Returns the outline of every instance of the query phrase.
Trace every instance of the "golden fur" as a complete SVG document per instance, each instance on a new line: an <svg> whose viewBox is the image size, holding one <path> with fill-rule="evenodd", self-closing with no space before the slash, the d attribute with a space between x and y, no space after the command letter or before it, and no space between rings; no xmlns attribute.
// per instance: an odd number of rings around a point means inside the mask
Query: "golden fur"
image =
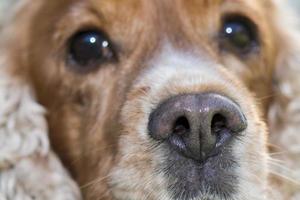
<svg viewBox="0 0 300 200"><path fill-rule="evenodd" d="M111 0L107 1L93 0L84 1L74 0L44 0L31 3L27 0L6 23L3 35L2 56L7 59L5 71L10 76L23 81L31 87L41 105L46 108L50 139L52 147L81 189L84 199L114 199L123 200L158 199L167 200L171 199L164 175L155 171L164 157L162 150L147 135L147 122L150 112L158 106L160 102L175 95L186 93L217 92L230 97L240 105L248 120L248 127L243 135L242 142L235 142L233 151L240 165L235 171L240 179L239 187L232 199L249 200L276 199L270 196L275 192L278 199L296 199L300 189L298 183L291 183L281 178L270 176L273 169L269 164L268 144L272 143L270 151L284 151L293 140L281 135L286 134L300 142L295 135L300 120L299 109L300 86L299 78L300 74L300 38L292 21L289 17L283 2L274 0L188 0L150 0ZM72 70L66 62L66 45L69 39L76 31L90 27L104 30L117 45L119 54L118 63L105 65L91 73L83 74ZM248 17L258 26L261 43L260 52L244 59L227 52L219 50L216 35L219 29L221 17L229 13L237 13ZM286 161L281 165L298 169L300 151L287 149L288 153L280 158ZM203 197L194 199L221 199L204 193ZM279 198L276 187L284 189ZM272 140L268 141L269 129Z"/></svg>

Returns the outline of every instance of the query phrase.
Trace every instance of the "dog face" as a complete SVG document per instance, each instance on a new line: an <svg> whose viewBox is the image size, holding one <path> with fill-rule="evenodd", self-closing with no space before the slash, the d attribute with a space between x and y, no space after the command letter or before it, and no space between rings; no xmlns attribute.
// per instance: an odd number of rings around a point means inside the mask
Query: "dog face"
<svg viewBox="0 0 300 200"><path fill-rule="evenodd" d="M86 199L188 199L204 200L209 199L264 199L266 195L267 163L266 139L267 133L265 122L271 100L272 82L280 45L280 31L275 23L276 9L275 2L268 0L243 1L223 0L217 1L195 0L186 1L182 0L144 1L129 0L50 1L45 0L34 4L26 3L16 23L20 49L14 49L15 54L22 52L18 57L15 71L21 71L30 80L40 102L48 111L48 121L52 145L79 184Z"/></svg>

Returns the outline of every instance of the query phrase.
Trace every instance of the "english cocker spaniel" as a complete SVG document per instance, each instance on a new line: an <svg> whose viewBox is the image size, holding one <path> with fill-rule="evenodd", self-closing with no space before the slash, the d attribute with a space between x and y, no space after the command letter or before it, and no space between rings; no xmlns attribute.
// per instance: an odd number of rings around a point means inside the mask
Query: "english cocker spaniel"
<svg viewBox="0 0 300 200"><path fill-rule="evenodd" d="M300 194L300 34L294 19L284 0L65 0L24 0L13 2L2 16L0 58L0 200L11 200L144 200L261 200L265 199L300 200Z"/></svg>

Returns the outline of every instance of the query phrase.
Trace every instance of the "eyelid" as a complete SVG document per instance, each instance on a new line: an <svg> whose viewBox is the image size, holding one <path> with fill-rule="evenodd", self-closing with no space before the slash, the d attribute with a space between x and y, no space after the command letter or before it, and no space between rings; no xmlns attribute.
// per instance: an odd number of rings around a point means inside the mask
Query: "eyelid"
<svg viewBox="0 0 300 200"><path fill-rule="evenodd" d="M110 38L106 32L100 29L96 28L83 28L85 29L80 29L72 34L67 41L65 47L66 45L66 65L72 69L74 71L76 71L83 74L94 71L100 68L100 67L105 66L118 61L116 48L115 50L113 43ZM94 57L97 53L97 52L94 54L92 53L90 58L93 60L87 60L86 64L81 64L76 58L77 56L74 57L74 52L76 52L77 51L72 51L72 47L77 47L72 45L75 43L78 42L77 38L80 42L82 40L81 39L85 38L86 35L88 37L93 36L97 37L98 41L107 42L106 46L100 45L102 50L102 47L108 49L105 51L109 51L112 55L106 56L109 54L99 54L100 57ZM85 58L85 56L81 57L81 56L79 56L79 61L82 58L86 59ZM90 48L87 50L91 50L89 44L88 46L84 46ZM99 48L95 48L97 49L92 50L93 52ZM97 46L99 46L99 43L95 44ZM89 58L89 54L88 54L86 58ZM81 55L80 53L76 55ZM85 63L85 60L82 61ZM94 42L90 42L93 43L94 45ZM92 62L87 62L90 61Z"/></svg>
<svg viewBox="0 0 300 200"><path fill-rule="evenodd" d="M260 35L261 32L258 24L255 18L244 13L238 12L232 12L224 14L221 18L221 26L223 26L225 21L227 20L234 19L239 19L239 21L244 22L249 24L253 30L254 31L256 32L257 38L255 39L259 40L261 38Z"/></svg>
<svg viewBox="0 0 300 200"><path fill-rule="evenodd" d="M261 45L260 32L259 32L257 24L250 18L249 17L239 13L229 13L221 17L221 27L219 28L220 36L219 34L220 46L221 50L224 49L228 51L231 51L236 54L243 57L248 55L259 50L259 48ZM240 50L234 50L234 47L230 48L226 49L228 48L222 46L223 42L227 40L226 36L224 34L224 27L226 23L239 23L239 22L246 25L250 30L251 35L252 33L253 41L254 41L249 48L249 49L244 50L238 49Z"/></svg>

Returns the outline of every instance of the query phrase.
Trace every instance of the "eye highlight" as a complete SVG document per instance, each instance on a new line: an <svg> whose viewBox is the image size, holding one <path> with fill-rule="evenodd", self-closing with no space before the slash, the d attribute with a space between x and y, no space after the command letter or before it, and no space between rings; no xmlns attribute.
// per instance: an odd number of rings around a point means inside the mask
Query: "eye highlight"
<svg viewBox="0 0 300 200"><path fill-rule="evenodd" d="M243 16L235 15L233 16L228 16L223 19L222 25L220 33L221 37L221 48L230 51L237 54L247 54L251 52L256 49L259 45L258 37L257 32L257 28L255 24L249 19Z"/></svg>
<svg viewBox="0 0 300 200"><path fill-rule="evenodd" d="M103 32L95 30L88 30L86 31L82 31L77 33L72 36L69 42L68 52L69 58L73 65L75 65L78 70L90 70L94 69L107 62L113 61L115 57L115 52L109 39Z"/></svg>

